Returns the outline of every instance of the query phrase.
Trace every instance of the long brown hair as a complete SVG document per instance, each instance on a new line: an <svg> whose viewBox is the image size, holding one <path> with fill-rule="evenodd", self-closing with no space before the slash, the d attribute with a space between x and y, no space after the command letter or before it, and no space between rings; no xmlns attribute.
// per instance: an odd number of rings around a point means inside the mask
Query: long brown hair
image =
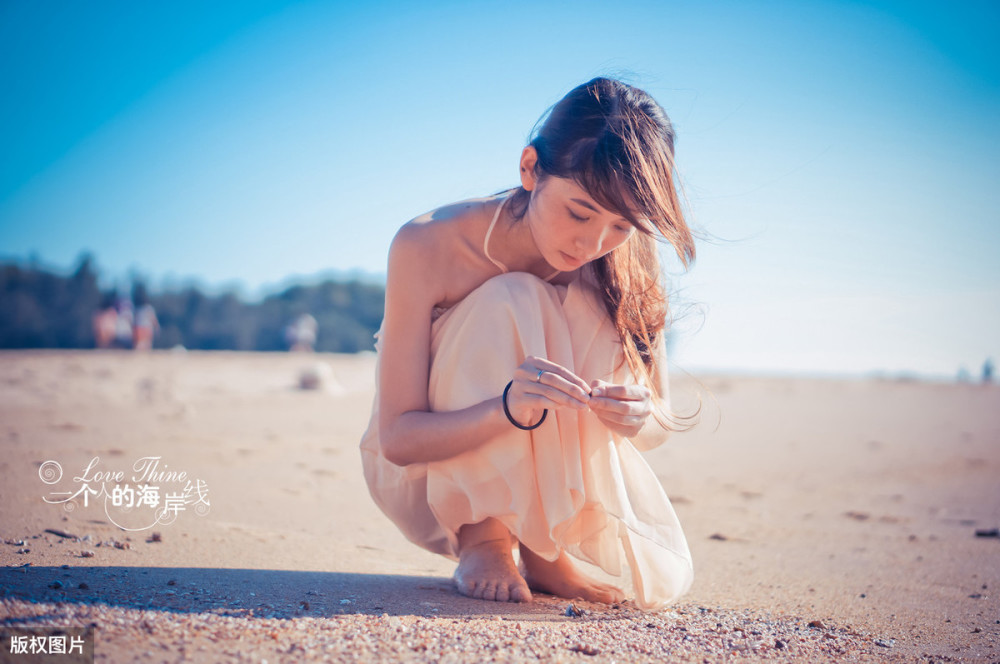
<svg viewBox="0 0 1000 664"><path fill-rule="evenodd" d="M634 375L645 381L659 401L656 378L665 367L658 367L653 345L664 342L668 303L656 242L659 237L671 244L685 269L696 258L693 236L685 220L675 186L674 149L675 135L671 122L660 105L644 91L614 79L599 77L575 88L551 108L532 132L530 143L537 153L536 175L561 177L575 181L602 207L627 219L637 230L625 244L593 262L594 271L601 286L604 305L623 342L625 358ZM516 218L524 216L531 193L520 187L511 197L511 211Z"/></svg>

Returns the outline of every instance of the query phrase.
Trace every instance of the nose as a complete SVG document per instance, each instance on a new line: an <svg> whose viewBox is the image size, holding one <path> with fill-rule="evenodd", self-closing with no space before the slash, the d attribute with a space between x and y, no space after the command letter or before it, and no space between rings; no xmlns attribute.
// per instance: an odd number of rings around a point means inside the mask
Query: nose
<svg viewBox="0 0 1000 664"><path fill-rule="evenodd" d="M604 229L588 229L576 237L576 245L578 250L583 254L580 258L589 259L599 254L604 241Z"/></svg>

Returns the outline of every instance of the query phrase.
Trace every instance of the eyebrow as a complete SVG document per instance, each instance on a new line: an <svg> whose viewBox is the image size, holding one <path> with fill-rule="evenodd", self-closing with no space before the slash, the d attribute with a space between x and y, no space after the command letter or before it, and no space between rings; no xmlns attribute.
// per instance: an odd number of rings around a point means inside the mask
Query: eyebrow
<svg viewBox="0 0 1000 664"><path fill-rule="evenodd" d="M596 213L600 211L593 205L593 204L581 199L577 198L572 198L571 201L583 206Z"/></svg>

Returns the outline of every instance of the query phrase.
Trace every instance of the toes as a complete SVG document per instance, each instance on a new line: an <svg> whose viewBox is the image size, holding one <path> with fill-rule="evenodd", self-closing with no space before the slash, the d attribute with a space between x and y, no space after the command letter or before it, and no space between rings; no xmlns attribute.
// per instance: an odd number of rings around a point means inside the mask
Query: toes
<svg viewBox="0 0 1000 664"><path fill-rule="evenodd" d="M574 599L588 602L609 604L607 597L600 593L590 590L592 591L582 591L578 593Z"/></svg>
<svg viewBox="0 0 1000 664"><path fill-rule="evenodd" d="M606 591L601 593L600 599L599 601L606 604L610 604L616 602L616 594L610 591Z"/></svg>
<svg viewBox="0 0 1000 664"><path fill-rule="evenodd" d="M620 602L624 599L624 593L616 587L602 584L603 585L593 588L593 594L596 600L597 601L608 604Z"/></svg>
<svg viewBox="0 0 1000 664"><path fill-rule="evenodd" d="M527 585L523 583L511 584L509 591L510 595L510 601L517 602L532 602L532 595Z"/></svg>
<svg viewBox="0 0 1000 664"><path fill-rule="evenodd" d="M497 600L497 583L493 580L489 580L482 585L482 592L478 595L481 599L488 600Z"/></svg>
<svg viewBox="0 0 1000 664"><path fill-rule="evenodd" d="M625 597L624 592L620 588L613 586L607 586L610 599L608 603L618 603L624 601Z"/></svg>
<svg viewBox="0 0 1000 664"><path fill-rule="evenodd" d="M459 593L466 596L471 597L475 597L476 589L476 585L473 581L472 583L457 583L457 588Z"/></svg>
<svg viewBox="0 0 1000 664"><path fill-rule="evenodd" d="M510 601L510 589L509 585L505 583L502 583L497 586L496 591L495 597L496 601L505 602Z"/></svg>

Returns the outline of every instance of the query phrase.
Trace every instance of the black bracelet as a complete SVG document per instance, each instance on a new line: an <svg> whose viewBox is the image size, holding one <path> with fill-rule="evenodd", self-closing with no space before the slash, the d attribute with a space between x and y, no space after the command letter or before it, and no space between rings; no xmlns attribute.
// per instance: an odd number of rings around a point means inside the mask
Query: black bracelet
<svg viewBox="0 0 1000 664"><path fill-rule="evenodd" d="M522 430L529 431L538 428L545 421L547 414L547 409L543 409L543 414L540 420L532 426L525 426L520 424L512 417L507 404L507 396L512 385L513 381L510 381L506 386L503 392L502 401L505 414L508 420L516 427Z"/></svg>

